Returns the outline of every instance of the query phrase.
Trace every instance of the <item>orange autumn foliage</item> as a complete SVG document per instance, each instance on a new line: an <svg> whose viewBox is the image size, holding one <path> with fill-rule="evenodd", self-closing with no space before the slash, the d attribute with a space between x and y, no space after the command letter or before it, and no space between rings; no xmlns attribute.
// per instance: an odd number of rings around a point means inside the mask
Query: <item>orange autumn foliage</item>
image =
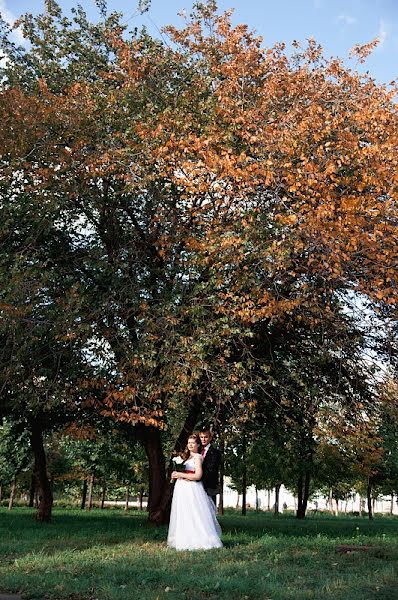
<svg viewBox="0 0 398 600"><path fill-rule="evenodd" d="M190 334L179 334L172 359L167 346L165 374L156 368L156 353L163 342L162 332L193 318L193 302L185 308L165 326L149 314L140 297L140 309L135 311L136 324L141 322L152 353L126 364L123 391L108 390L105 412L129 420L163 427L164 396L191 394L203 371L212 378L211 361L219 368L218 393L224 380L232 395L241 389L223 361L236 326L249 329L258 323L310 308L314 320L323 318L315 302L319 293L350 290L368 295L374 301L394 306L398 301L397 164L396 143L398 131L395 91L347 68L340 60L325 58L315 42L289 60L282 43L270 49L244 25L232 26L229 12L218 16L213 2L200 6L182 29L166 28L173 45L124 38L122 32L108 31L108 39L116 58L93 78L58 89L42 76L35 91L3 86L0 107L0 154L9 177L19 169L24 172L29 190L47 192L56 188L66 209L77 215L94 180L104 197L94 199L93 224L99 214L110 222L116 211L123 214L109 235L107 250L110 265L118 254L116 246L123 220L129 218L145 250L150 247L152 265L158 265L164 275L207 282L195 299L201 306L210 306L206 325L218 348L211 347L211 360L192 349L192 340L202 335L203 323L195 323ZM140 199L151 193L157 204L142 231ZM135 383L153 377L145 393ZM110 202L104 191L111 187L118 190ZM362 58L366 49L356 51Z"/></svg>

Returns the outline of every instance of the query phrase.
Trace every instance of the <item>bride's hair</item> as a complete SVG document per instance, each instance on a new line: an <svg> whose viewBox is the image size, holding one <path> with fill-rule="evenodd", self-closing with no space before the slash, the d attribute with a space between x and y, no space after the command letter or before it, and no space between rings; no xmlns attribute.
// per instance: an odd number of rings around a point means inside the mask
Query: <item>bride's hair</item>
<svg viewBox="0 0 398 600"><path fill-rule="evenodd" d="M202 446L199 435L195 434L191 434L188 438L188 440L193 439L198 445L198 452L200 453L202 449ZM189 458L190 454L190 451L187 446L183 454L182 453L182 457L185 461Z"/></svg>

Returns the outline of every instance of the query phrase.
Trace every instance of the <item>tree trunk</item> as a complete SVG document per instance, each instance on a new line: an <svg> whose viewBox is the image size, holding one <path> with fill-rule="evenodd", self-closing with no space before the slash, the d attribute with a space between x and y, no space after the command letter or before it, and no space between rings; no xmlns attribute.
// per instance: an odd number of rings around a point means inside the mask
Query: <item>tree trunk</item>
<svg viewBox="0 0 398 600"><path fill-rule="evenodd" d="M31 476L30 488L29 495L29 502L28 506L31 508L35 507L34 506L36 489L36 480L34 472L33 472Z"/></svg>
<svg viewBox="0 0 398 600"><path fill-rule="evenodd" d="M300 474L298 481L298 503L296 515L297 518L301 519L305 518L306 511L307 507L309 494L310 474L307 470L304 474Z"/></svg>
<svg viewBox="0 0 398 600"><path fill-rule="evenodd" d="M329 508L330 511L333 515L333 488L330 488L329 491L329 496L328 500Z"/></svg>
<svg viewBox="0 0 398 600"><path fill-rule="evenodd" d="M339 505L338 501L339 502L337 498L335 500L336 511L335 509L335 516L339 516Z"/></svg>
<svg viewBox="0 0 398 600"><path fill-rule="evenodd" d="M246 439L246 435L247 434L243 433L242 456L243 469L242 476L242 515L245 516L247 512L246 508L247 484L247 477L246 454L247 444Z"/></svg>
<svg viewBox="0 0 398 600"><path fill-rule="evenodd" d="M224 459L225 458L222 458L220 468L220 486L219 497L218 512L220 515L224 515ZM225 447L225 445L223 442L223 457L224 457Z"/></svg>
<svg viewBox="0 0 398 600"><path fill-rule="evenodd" d="M93 505L93 491L95 476L95 472L93 472L89 475L88 488L88 493L87 510L91 512Z"/></svg>
<svg viewBox="0 0 398 600"><path fill-rule="evenodd" d="M373 518L372 496L372 487L370 478L368 478L367 492L367 496L368 516L371 521Z"/></svg>
<svg viewBox="0 0 398 600"><path fill-rule="evenodd" d="M81 510L84 510L86 505L87 494L88 486L87 478L86 477L83 481L82 494L81 506Z"/></svg>
<svg viewBox="0 0 398 600"><path fill-rule="evenodd" d="M279 505L280 489L282 484L281 483L277 483L275 486L275 498L274 513L277 517L279 514Z"/></svg>
<svg viewBox="0 0 398 600"><path fill-rule="evenodd" d="M160 431L156 428L152 426L142 426L139 430L140 437L143 442L149 465L149 477L148 518L150 522L158 526L167 523L169 515L173 488L173 484L166 478L166 469L165 458L161 444Z"/></svg>
<svg viewBox="0 0 398 600"><path fill-rule="evenodd" d="M258 511L259 509L259 502L258 489L256 484L255 489L255 510Z"/></svg>
<svg viewBox="0 0 398 600"><path fill-rule="evenodd" d="M142 512L143 508L143 503L144 489L142 488L140 488L139 495L139 508Z"/></svg>
<svg viewBox="0 0 398 600"><path fill-rule="evenodd" d="M170 483L171 465L171 460L166 474L166 462L161 442L160 430L152 426L136 425L135 430L144 446L149 465L149 476L148 521L158 526L168 523L169 519L174 484ZM185 449L189 435L192 433L198 419L203 399L202 395L204 391L192 398L188 413L186 419L174 446L174 452L179 452Z"/></svg>
<svg viewBox="0 0 398 600"><path fill-rule="evenodd" d="M300 474L298 478L297 490L298 502L296 514L297 519L298 518L304 518L303 511L303 485L304 483L303 478L303 474Z"/></svg>
<svg viewBox="0 0 398 600"><path fill-rule="evenodd" d="M147 509L149 522L157 526L168 523L174 485L166 475L166 463L161 442L160 431L155 427L141 425L136 430L144 446L149 465L149 479L148 502ZM175 444L182 444L181 435ZM171 473L171 464L169 470Z"/></svg>
<svg viewBox="0 0 398 600"><path fill-rule="evenodd" d="M306 512L310 494L310 489L311 475L309 471L307 471L305 477L304 499L304 514Z"/></svg>
<svg viewBox="0 0 398 600"><path fill-rule="evenodd" d="M394 511L394 493L391 494L390 511L390 515L393 515ZM1 501L1 497L0 498L0 503ZM0 495L1 496L1 493Z"/></svg>
<svg viewBox="0 0 398 600"><path fill-rule="evenodd" d="M217 510L219 515L224 515L224 475L223 471L221 471L220 476L220 484L219 497L219 501Z"/></svg>
<svg viewBox="0 0 398 600"><path fill-rule="evenodd" d="M0 506L1 506L3 495L3 484L1 480L0 482Z"/></svg>
<svg viewBox="0 0 398 600"><path fill-rule="evenodd" d="M139 438L143 445L148 459L149 467L148 514L148 521L156 525L162 525L168 523L169 519L174 484L170 483L171 465L171 460L168 469L166 469L166 461L161 442L160 430L152 426L146 426L142 424L138 424L134 428L135 435ZM203 402L204 389L200 393L192 397L186 419L174 446L174 452L180 452L186 448L188 438L194 429L198 419Z"/></svg>
<svg viewBox="0 0 398 600"><path fill-rule="evenodd" d="M127 511L129 510L129 502L130 490L130 486L128 483L126 487L125 502L125 506L124 510Z"/></svg>
<svg viewBox="0 0 398 600"><path fill-rule="evenodd" d="M101 501L100 505L101 509L104 509L104 506L106 494L106 484L104 483L102 487L101 496Z"/></svg>
<svg viewBox="0 0 398 600"><path fill-rule="evenodd" d="M16 477L14 474L12 481L10 491L10 495L9 499L8 510L11 510L13 507L15 497L16 489Z"/></svg>
<svg viewBox="0 0 398 600"><path fill-rule="evenodd" d="M267 491L267 510L270 511L271 509L271 491L269 488Z"/></svg>
<svg viewBox="0 0 398 600"><path fill-rule="evenodd" d="M244 517L247 513L246 499L247 493L247 474L246 463L244 463L242 478L242 514Z"/></svg>
<svg viewBox="0 0 398 600"><path fill-rule="evenodd" d="M39 494L39 504L36 519L42 522L48 522L51 520L53 501L53 497L47 471L47 464L43 441L43 433L41 425L38 421L31 421L31 444L34 457L34 469L36 484Z"/></svg>
<svg viewBox="0 0 398 600"><path fill-rule="evenodd" d="M204 390L203 392L192 397L188 413L185 420L184 424L176 441L174 447L174 452L180 452L184 451L187 445L188 438L194 430L199 416L203 400Z"/></svg>

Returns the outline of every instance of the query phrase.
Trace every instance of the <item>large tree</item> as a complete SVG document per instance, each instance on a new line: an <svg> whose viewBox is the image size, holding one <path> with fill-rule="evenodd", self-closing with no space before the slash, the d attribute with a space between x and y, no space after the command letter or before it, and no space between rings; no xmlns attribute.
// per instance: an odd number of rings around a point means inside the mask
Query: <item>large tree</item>
<svg viewBox="0 0 398 600"><path fill-rule="evenodd" d="M103 6L101 22L92 25L80 7L69 21L54 2L48 0L46 15L22 17L20 24L31 45L25 50L2 40L7 60L2 71L0 134L2 207L18 206L23 243L11 256L27 256L45 226L58 241L59 251L52 254L54 269L63 273L66 290L49 295L63 333L89 347L89 362L101 367L93 394L93 404L108 415L130 423L145 446L150 466L150 520L160 522L166 518L169 493L163 430L173 431L175 441L166 448L180 450L203 410L215 416L225 402L249 403L264 382L252 338L267 337L271 326L292 314L316 325L326 316L331 322L336 293L361 292L376 302L396 302L396 160L394 151L397 123L393 93L333 60L327 61L314 41L289 60L282 44L268 50L243 24L233 28L229 14L218 16L215 2L198 3L183 29L167 28L172 44L150 38L146 33L127 35L117 14L107 15ZM23 293L8 296L5 310L15 318L26 303ZM11 223L3 220L2 238L8 239ZM46 257L41 255L35 268L47 269ZM24 203L30 216L29 223L23 220ZM367 48L357 48L359 58Z"/></svg>

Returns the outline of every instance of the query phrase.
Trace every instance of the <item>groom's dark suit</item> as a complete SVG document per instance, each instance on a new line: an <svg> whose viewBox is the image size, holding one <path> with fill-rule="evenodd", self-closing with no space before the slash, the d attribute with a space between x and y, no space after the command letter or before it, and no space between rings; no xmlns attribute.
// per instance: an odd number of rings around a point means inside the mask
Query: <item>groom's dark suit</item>
<svg viewBox="0 0 398 600"><path fill-rule="evenodd" d="M212 499L215 504L216 502L216 494L219 493L219 472L221 460L221 452L210 444L203 460L202 468L203 468L202 482L206 492Z"/></svg>

